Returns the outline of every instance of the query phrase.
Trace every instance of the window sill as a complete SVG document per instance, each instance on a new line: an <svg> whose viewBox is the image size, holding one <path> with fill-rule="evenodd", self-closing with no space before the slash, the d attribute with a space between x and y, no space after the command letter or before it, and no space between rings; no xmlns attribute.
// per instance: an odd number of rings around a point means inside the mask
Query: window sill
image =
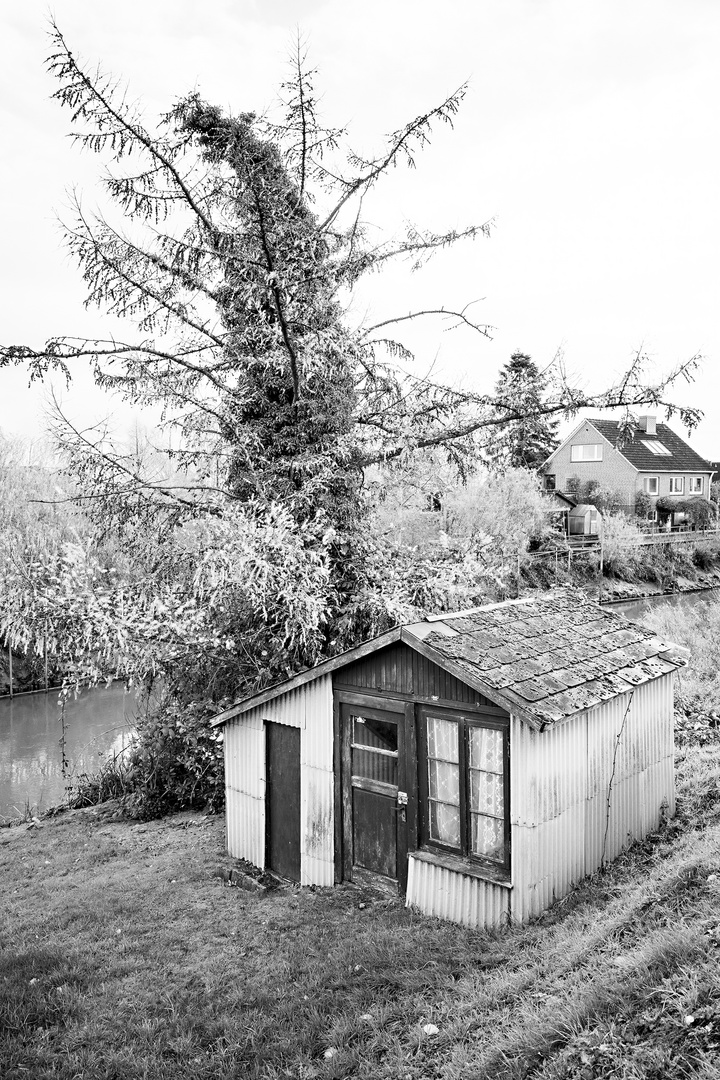
<svg viewBox="0 0 720 1080"><path fill-rule="evenodd" d="M440 866L450 871L492 883L508 889L513 887L508 873L500 869L495 869L481 865L463 857L427 849L409 852L408 858Z"/></svg>

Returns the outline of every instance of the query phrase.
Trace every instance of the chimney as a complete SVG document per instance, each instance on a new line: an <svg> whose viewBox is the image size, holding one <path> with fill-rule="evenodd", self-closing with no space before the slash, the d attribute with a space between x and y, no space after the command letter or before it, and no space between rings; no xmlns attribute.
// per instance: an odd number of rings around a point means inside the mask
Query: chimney
<svg viewBox="0 0 720 1080"><path fill-rule="evenodd" d="M640 429L648 434L652 435L656 434L656 417L654 416L645 415L638 418L638 425Z"/></svg>

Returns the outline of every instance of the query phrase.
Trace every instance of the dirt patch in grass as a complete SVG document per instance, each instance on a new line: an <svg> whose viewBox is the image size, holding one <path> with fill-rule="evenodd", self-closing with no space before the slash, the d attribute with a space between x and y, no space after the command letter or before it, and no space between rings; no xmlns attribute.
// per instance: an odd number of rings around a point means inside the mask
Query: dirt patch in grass
<svg viewBox="0 0 720 1080"><path fill-rule="evenodd" d="M326 890L279 887L257 896L228 885L216 871L234 864L225 856L223 819L186 815L141 825L112 820L112 808L73 812L33 828L0 829L0 883L3 899L0 939L0 1069L3 1080L173 1078L228 1080L235 1077L412 1080L537 1076L541 1080L680 1076L717 1077L720 987L720 824L717 813L718 749L684 757L680 817L663 834L637 847L530 926L494 932L471 931L420 916L381 895L347 886Z"/></svg>

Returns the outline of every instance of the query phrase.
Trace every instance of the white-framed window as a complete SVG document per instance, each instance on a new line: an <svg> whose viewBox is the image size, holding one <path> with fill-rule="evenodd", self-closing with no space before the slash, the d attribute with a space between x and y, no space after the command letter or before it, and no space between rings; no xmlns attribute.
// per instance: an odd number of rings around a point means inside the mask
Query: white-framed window
<svg viewBox="0 0 720 1080"><path fill-rule="evenodd" d="M669 478L669 490L671 494L684 494L684 476L675 476Z"/></svg>
<svg viewBox="0 0 720 1080"><path fill-rule="evenodd" d="M577 444L571 446L571 461L576 462L599 461L603 460L603 444Z"/></svg>
<svg viewBox="0 0 720 1080"><path fill-rule="evenodd" d="M703 494L703 476L697 476L695 477L690 477L689 482L689 494Z"/></svg>
<svg viewBox="0 0 720 1080"><path fill-rule="evenodd" d="M647 520L651 522L657 522L658 518L657 510L654 509L649 512L647 516Z"/></svg>
<svg viewBox="0 0 720 1080"><path fill-rule="evenodd" d="M643 488L645 492L650 495L657 495L659 488L659 480L657 476L652 477L644 477L643 482Z"/></svg>
<svg viewBox="0 0 720 1080"><path fill-rule="evenodd" d="M453 714L423 706L419 726L421 767L419 773L422 841L429 846L507 871L510 866L509 733L507 721L470 715Z"/></svg>
<svg viewBox="0 0 720 1080"><path fill-rule="evenodd" d="M656 440L651 441L649 440L641 439L642 444L656 456L672 456L672 452L660 442Z"/></svg>

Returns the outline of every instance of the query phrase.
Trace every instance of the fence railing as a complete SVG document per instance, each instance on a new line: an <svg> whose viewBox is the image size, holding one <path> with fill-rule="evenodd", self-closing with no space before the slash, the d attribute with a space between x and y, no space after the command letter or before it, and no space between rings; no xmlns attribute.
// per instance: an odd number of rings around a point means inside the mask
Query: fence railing
<svg viewBox="0 0 720 1080"><path fill-rule="evenodd" d="M536 552L527 552L522 555L523 560L547 559L554 560L558 566L561 561L567 562L568 568L575 557L591 554L598 554L602 557L604 543L600 536L586 537L578 536L555 540L552 548ZM662 532L642 534L622 541L614 541L620 548L633 549L649 546L661 546L689 544L696 544L706 540L720 540L720 528L699 530L681 529L671 532Z"/></svg>

